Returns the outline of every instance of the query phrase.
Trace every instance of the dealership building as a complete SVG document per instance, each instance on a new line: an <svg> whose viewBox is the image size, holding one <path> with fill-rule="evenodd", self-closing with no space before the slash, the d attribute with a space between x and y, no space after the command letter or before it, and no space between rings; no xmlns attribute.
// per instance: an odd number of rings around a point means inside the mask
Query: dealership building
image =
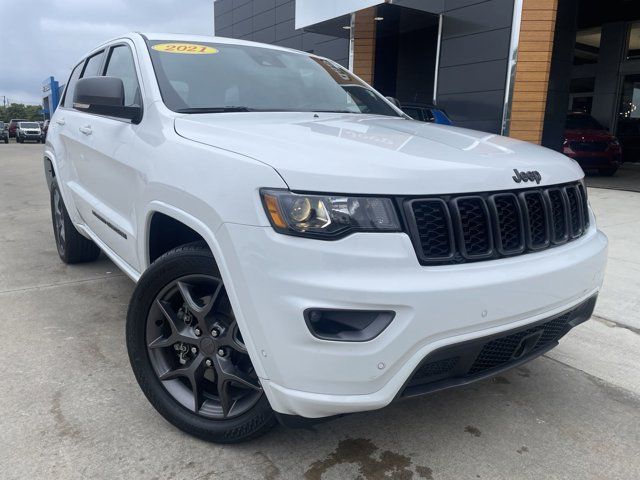
<svg viewBox="0 0 640 480"><path fill-rule="evenodd" d="M510 136L558 149L562 148L567 110L586 111L620 137L626 157L636 147L640 153L640 50L640 3L633 0L315 0L217 0L215 4L215 35L258 41L293 48L331 58L349 68L385 95L397 98L401 103L436 104L445 109L456 125Z"/></svg>

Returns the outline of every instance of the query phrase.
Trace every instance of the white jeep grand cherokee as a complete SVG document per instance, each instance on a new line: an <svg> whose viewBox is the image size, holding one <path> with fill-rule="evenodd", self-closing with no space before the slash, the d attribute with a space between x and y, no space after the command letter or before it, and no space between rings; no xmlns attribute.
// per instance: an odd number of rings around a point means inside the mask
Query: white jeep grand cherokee
<svg viewBox="0 0 640 480"><path fill-rule="evenodd" d="M574 326L590 317L604 276L607 242L589 210L581 167L560 153L496 135L413 121L373 89L331 60L283 48L223 38L133 33L94 48L74 69L46 140L45 161L58 252L65 263L90 261L102 251L137 283L129 306L126 336L131 365L146 397L167 420L189 433L211 441L232 442L252 438L268 430L278 417L285 424L384 407L393 401L481 379L534 358L551 349Z"/></svg>

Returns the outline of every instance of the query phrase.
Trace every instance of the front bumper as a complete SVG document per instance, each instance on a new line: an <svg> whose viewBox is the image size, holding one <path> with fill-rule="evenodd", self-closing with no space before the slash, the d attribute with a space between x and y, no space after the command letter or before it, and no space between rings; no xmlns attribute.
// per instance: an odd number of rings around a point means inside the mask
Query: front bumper
<svg viewBox="0 0 640 480"><path fill-rule="evenodd" d="M622 162L622 155L620 151L615 151L608 150L604 152L579 152L567 153L567 156L577 161L583 169L616 168L620 166Z"/></svg>
<svg viewBox="0 0 640 480"><path fill-rule="evenodd" d="M43 136L42 134L38 133L21 133L19 134L20 138L22 138L28 140L40 140Z"/></svg>
<svg viewBox="0 0 640 480"><path fill-rule="evenodd" d="M221 227L218 237L228 271L233 272L231 283L235 311L252 359L272 407L279 413L315 418L384 407L400 394L416 369L429 354L448 346L521 328L554 316L583 303L598 292L602 282L606 260L607 240L596 228L593 217L590 230L581 238L563 246L517 257L469 264L432 267L421 266L408 236L404 233L356 234L335 242L325 242L281 235L266 227L226 224ZM395 319L377 338L361 343L327 341L314 337L307 328L303 313L309 307L363 310L391 310L397 313Z"/></svg>

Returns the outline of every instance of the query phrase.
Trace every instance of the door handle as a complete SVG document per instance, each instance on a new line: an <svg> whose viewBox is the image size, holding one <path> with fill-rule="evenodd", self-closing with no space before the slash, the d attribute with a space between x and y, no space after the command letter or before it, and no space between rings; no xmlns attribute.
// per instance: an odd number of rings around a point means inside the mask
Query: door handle
<svg viewBox="0 0 640 480"><path fill-rule="evenodd" d="M92 133L92 129L90 125L86 125L88 126L80 127L79 130L80 132L86 135L91 135Z"/></svg>
<svg viewBox="0 0 640 480"><path fill-rule="evenodd" d="M60 118L62 119L57 119L56 122L57 124L63 126L61 125L65 125L65 123L66 123L64 118Z"/></svg>

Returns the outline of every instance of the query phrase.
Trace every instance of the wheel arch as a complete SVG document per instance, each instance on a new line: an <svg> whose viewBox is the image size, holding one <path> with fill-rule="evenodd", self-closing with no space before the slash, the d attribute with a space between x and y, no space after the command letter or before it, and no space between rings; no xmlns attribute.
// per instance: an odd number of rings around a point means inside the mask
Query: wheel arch
<svg viewBox="0 0 640 480"><path fill-rule="evenodd" d="M202 236L195 230L169 215L156 211L151 214L147 235L147 263L151 264L167 252L179 246L194 242L202 241L206 242Z"/></svg>
<svg viewBox="0 0 640 480"><path fill-rule="evenodd" d="M141 274L151 265L149 249L151 230L154 215L162 214L174 221L182 224L197 233L208 246L219 270L237 320L242 332L243 338L253 364L259 377L268 379L260 357L257 353L256 347L239 301L230 271L214 231L203 221L191 214L179 208L161 201L151 201L145 216L144 235L139 236L142 242L140 259L145 259Z"/></svg>
<svg viewBox="0 0 640 480"><path fill-rule="evenodd" d="M48 154L44 154L44 167L45 177L47 184L48 189L51 190L53 181L56 176L56 169L53 161Z"/></svg>
<svg viewBox="0 0 640 480"><path fill-rule="evenodd" d="M220 259L219 247L212 231L203 221L183 210L161 201L152 201L145 217L144 234L141 238L143 242L140 256L143 260L142 271L146 270L154 260L167 251L180 245L175 244L167 248L172 242L168 240L161 240L158 244L158 240L152 237L163 232L154 229L158 227L178 227L194 233L193 239L188 238L186 242L202 240L208 245L218 263Z"/></svg>

